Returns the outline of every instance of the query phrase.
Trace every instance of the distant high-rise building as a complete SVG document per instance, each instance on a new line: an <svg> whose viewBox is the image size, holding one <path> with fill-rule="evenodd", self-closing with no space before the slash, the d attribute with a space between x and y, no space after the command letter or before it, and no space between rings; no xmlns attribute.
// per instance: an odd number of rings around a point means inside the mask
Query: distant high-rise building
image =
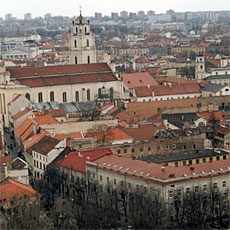
<svg viewBox="0 0 230 230"><path fill-rule="evenodd" d="M95 15L95 19L99 21L103 20L102 19L102 13L97 13L96 11Z"/></svg>
<svg viewBox="0 0 230 230"><path fill-rule="evenodd" d="M27 13L25 14L24 15L24 20L31 20L32 18L32 14L31 13Z"/></svg>
<svg viewBox="0 0 230 230"><path fill-rule="evenodd" d="M144 11L138 11L137 14L138 18L141 19L145 19L146 16Z"/></svg>
<svg viewBox="0 0 230 230"><path fill-rule="evenodd" d="M121 12L120 13L120 17L126 19L128 18L128 12L127 11L123 11Z"/></svg>
<svg viewBox="0 0 230 230"><path fill-rule="evenodd" d="M47 19L51 18L51 13L48 13L44 15L44 18Z"/></svg>
<svg viewBox="0 0 230 230"><path fill-rule="evenodd" d="M147 12L147 16L151 16L155 15L155 11L150 10L150 11Z"/></svg>
<svg viewBox="0 0 230 230"><path fill-rule="evenodd" d="M130 12L129 15L130 20L131 20L135 21L137 18L137 14L135 13Z"/></svg>
<svg viewBox="0 0 230 230"><path fill-rule="evenodd" d="M12 21L13 17L11 13L7 14L5 16L5 21Z"/></svg>
<svg viewBox="0 0 230 230"><path fill-rule="evenodd" d="M193 17L192 12L185 12L185 20L189 21L193 19Z"/></svg>
<svg viewBox="0 0 230 230"><path fill-rule="evenodd" d="M117 21L119 18L118 13L116 13L112 12L111 15L112 20Z"/></svg>

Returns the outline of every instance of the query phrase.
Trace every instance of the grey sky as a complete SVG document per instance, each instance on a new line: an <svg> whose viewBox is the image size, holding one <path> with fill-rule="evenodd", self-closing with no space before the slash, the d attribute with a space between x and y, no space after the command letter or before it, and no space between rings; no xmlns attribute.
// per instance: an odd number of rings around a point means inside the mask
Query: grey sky
<svg viewBox="0 0 230 230"><path fill-rule="evenodd" d="M111 0L46 0L1 0L0 18L2 17L7 13L13 13L13 15L22 18L24 13L31 12L33 17L38 16L42 16L46 13L50 12L53 15L60 15L71 16L79 14L79 7L81 4L83 13L85 16L92 15L96 12L101 12L105 15L110 15L110 12L119 12L122 10L126 10L130 12L135 12L141 10L154 10L158 13L164 12L168 9L173 9L177 11L195 11L218 10L230 10L230 0Z"/></svg>

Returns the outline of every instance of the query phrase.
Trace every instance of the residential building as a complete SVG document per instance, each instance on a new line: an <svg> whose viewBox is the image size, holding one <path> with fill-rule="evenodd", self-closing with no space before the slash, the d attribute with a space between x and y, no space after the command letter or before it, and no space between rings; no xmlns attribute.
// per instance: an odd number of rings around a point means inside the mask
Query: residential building
<svg viewBox="0 0 230 230"><path fill-rule="evenodd" d="M31 154L33 161L33 176L38 179L42 177L47 167L55 158L59 156L59 154L63 151L66 146L66 141L64 140L60 141L54 138L48 136L44 136L40 141L31 147Z"/></svg>
<svg viewBox="0 0 230 230"><path fill-rule="evenodd" d="M191 191L194 187L198 187L201 189L211 189L210 187L214 185L222 192L227 192L230 186L229 182L230 164L230 159L198 164L179 167L162 166L162 165L115 155L105 155L93 161L86 161L86 171L89 180L96 181L106 189L106 186L109 185L115 188L123 188L129 191L133 191L138 190L147 193L153 191L159 191L164 199L168 201L172 200L175 192L185 193Z"/></svg>

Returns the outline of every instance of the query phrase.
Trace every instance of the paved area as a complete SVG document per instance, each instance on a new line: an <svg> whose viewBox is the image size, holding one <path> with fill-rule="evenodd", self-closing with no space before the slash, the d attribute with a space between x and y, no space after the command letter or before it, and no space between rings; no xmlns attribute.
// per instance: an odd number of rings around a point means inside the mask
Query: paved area
<svg viewBox="0 0 230 230"><path fill-rule="evenodd" d="M7 128L5 128L4 131L4 138L6 150L10 155L10 156L14 158L18 157L19 149L16 145L14 134L14 133Z"/></svg>

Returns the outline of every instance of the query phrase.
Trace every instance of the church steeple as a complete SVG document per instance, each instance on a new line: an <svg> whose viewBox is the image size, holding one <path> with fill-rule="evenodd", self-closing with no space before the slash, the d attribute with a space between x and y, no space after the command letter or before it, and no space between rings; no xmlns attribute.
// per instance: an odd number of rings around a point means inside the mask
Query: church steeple
<svg viewBox="0 0 230 230"><path fill-rule="evenodd" d="M80 9L80 15L73 21L72 30L72 32L70 29L70 42L69 46L70 54L70 64L81 64L92 63L96 63L96 54L95 41L95 37L93 33L91 33L90 28L90 22L83 17Z"/></svg>

